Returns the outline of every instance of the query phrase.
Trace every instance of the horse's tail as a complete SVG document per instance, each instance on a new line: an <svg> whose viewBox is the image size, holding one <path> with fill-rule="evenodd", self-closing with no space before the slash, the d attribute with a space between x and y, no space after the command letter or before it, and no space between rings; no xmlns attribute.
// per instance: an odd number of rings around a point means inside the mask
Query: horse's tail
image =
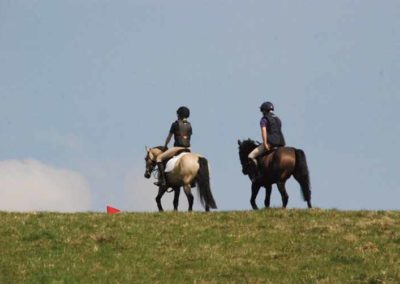
<svg viewBox="0 0 400 284"><path fill-rule="evenodd" d="M217 207L216 203L213 197L210 186L210 179L208 163L207 159L203 157L199 157L199 170L197 176L197 183L199 191L200 199L201 202L203 206L207 207L207 206L212 209L216 209Z"/></svg>
<svg viewBox="0 0 400 284"><path fill-rule="evenodd" d="M303 150L299 149L295 149L295 152L296 160L294 172L293 174L295 178L299 183L300 184L304 200L308 202L310 205L311 197L311 189L309 173L305 154Z"/></svg>

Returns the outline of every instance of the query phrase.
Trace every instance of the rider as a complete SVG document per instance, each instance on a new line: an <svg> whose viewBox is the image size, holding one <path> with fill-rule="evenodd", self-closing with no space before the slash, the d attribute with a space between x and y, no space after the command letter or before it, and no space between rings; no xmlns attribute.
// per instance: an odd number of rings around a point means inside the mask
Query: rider
<svg viewBox="0 0 400 284"><path fill-rule="evenodd" d="M192 133L192 128L190 123L187 119L189 118L190 114L190 109L184 106L178 107L177 114L178 119L172 124L170 130L165 142L165 147L166 149L173 135L174 137L174 147L165 151L161 154L157 156L156 160L159 173L159 181L153 184L159 186L166 186L165 170L163 162L168 159L176 155L180 151L185 149L189 149L190 145L190 141Z"/></svg>
<svg viewBox="0 0 400 284"><path fill-rule="evenodd" d="M255 170L258 167L257 158L258 157L264 154L273 148L278 147L285 146L285 140L283 134L281 130L281 120L273 113L274 107L271 102L265 102L260 106L260 110L264 116L261 119L260 123L262 139L262 144L253 150L248 156Z"/></svg>

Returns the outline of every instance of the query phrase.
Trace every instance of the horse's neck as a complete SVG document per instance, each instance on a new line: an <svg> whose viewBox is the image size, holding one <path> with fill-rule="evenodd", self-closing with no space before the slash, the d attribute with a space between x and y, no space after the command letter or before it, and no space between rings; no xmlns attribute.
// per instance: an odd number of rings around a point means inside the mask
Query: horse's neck
<svg viewBox="0 0 400 284"><path fill-rule="evenodd" d="M245 154L246 157L258 147L258 146L253 147L255 148L248 148L251 149L243 152L247 154Z"/></svg>
<svg viewBox="0 0 400 284"><path fill-rule="evenodd" d="M152 154L156 159L161 153L162 155L163 151L157 148L153 148L152 150Z"/></svg>

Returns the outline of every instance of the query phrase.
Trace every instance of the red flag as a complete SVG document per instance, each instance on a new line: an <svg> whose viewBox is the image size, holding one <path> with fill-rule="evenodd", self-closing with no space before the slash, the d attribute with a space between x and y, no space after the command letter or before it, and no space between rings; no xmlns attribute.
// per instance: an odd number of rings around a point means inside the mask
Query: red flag
<svg viewBox="0 0 400 284"><path fill-rule="evenodd" d="M107 206L107 213L111 215L112 214L120 213L121 211L118 209L114 208L110 206Z"/></svg>

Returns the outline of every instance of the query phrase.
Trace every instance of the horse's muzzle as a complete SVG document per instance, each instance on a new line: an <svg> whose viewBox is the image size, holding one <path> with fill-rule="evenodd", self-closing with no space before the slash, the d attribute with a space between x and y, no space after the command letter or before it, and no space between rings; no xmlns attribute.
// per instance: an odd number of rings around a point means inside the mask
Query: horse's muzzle
<svg viewBox="0 0 400 284"><path fill-rule="evenodd" d="M144 174L144 177L148 179L151 177L151 174L147 172Z"/></svg>

